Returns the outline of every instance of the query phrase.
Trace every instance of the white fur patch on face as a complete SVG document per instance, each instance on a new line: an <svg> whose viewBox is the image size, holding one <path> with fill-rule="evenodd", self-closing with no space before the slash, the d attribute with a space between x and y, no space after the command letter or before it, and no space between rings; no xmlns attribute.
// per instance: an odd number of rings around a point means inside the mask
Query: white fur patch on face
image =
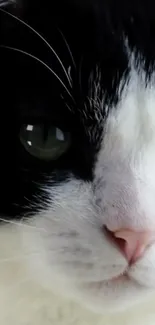
<svg viewBox="0 0 155 325"><path fill-rule="evenodd" d="M122 93L122 97L117 106L111 109L107 121L104 133L104 138L102 146L95 171L96 187L98 187L97 196L100 201L102 206L106 212L106 220L103 216L103 221L110 229L129 228L140 231L145 230L155 230L155 215L154 211L155 183L155 171L154 167L155 163L155 109L154 105L155 101L154 80L151 80L149 84L145 85L145 80L143 74L139 75L136 71L131 69L130 80ZM104 190L102 193L102 187L104 183Z"/></svg>

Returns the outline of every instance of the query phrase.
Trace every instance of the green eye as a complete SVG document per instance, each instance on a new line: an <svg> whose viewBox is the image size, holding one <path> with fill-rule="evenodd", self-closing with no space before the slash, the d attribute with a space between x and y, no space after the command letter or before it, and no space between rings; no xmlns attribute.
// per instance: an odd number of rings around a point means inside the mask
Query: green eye
<svg viewBox="0 0 155 325"><path fill-rule="evenodd" d="M25 149L33 156L39 159L48 161L57 159L63 154L66 152L70 145L70 137L69 133L65 132L64 132L58 128L53 126L49 127L46 126L41 124L33 125L27 124L23 124L20 130L20 140Z"/></svg>

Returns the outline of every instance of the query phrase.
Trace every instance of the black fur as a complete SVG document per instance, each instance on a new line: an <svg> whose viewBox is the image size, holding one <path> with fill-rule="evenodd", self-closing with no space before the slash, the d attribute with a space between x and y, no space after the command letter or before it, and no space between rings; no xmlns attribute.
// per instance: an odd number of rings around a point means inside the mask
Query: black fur
<svg viewBox="0 0 155 325"><path fill-rule="evenodd" d="M149 76L154 70L155 54L155 2L150 0L79 0L44 0L26 0L17 4L13 3L4 5L5 0L1 7L24 21L32 27L46 39L61 59L66 68L71 67L72 88L70 86L61 66L54 54L43 41L30 29L4 11L0 11L0 46L1 108L0 137L1 141L0 160L0 182L1 194L0 215L8 219L20 217L22 213L28 215L47 205L47 199L42 187L49 182L58 183L67 179L72 174L77 178L81 178L87 181L92 181L94 162L101 143L104 124L107 115L105 107L109 110L112 104L116 104L118 100L118 89L122 75L127 80L129 69L129 64L124 42L127 37L130 48L134 49L144 62L144 67ZM23 123L47 123L58 127L63 130L70 132L72 141L69 150L56 161L44 162L29 155L20 142L19 137L20 128ZM34 55L54 70L70 92L71 97L56 77L42 64L31 57L4 47L3 45L16 48ZM98 81L99 85L97 96L100 105L94 101L95 91L95 85Z"/></svg>

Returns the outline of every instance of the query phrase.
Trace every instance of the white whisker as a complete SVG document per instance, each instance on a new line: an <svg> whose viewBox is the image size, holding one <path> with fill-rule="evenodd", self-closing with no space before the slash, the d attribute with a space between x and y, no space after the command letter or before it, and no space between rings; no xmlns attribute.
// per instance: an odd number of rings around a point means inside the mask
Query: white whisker
<svg viewBox="0 0 155 325"><path fill-rule="evenodd" d="M0 222L1 221L5 223L14 225L20 227L25 227L37 230L42 230L40 231L48 232L43 228L38 228L34 226L30 225L27 224L22 222L23 221L18 222L9 220L2 218L0 218Z"/></svg>
<svg viewBox="0 0 155 325"><path fill-rule="evenodd" d="M57 79L61 84L72 99L74 103L74 99L70 92L63 82L55 72L44 62L40 59L33 55L23 50L16 48L8 46L2 45L0 45L1 48L9 49L20 53L28 56L31 58L35 59L36 61L40 63L50 71Z"/></svg>
<svg viewBox="0 0 155 325"><path fill-rule="evenodd" d="M2 4L0 1L0 8L4 7L12 3L11 2L10 0L6 1L2 1Z"/></svg>
<svg viewBox="0 0 155 325"><path fill-rule="evenodd" d="M71 113L72 111L72 110L70 106L66 103L65 104L65 105L68 109Z"/></svg>
<svg viewBox="0 0 155 325"><path fill-rule="evenodd" d="M59 62L66 76L69 83L70 87L72 87L72 84L67 72L67 71L59 56L58 55L52 47L44 37L32 27L28 24L16 16L8 12L3 9L0 8L0 10L7 14L18 21L22 24L24 25L36 34L48 47L53 53Z"/></svg>
<svg viewBox="0 0 155 325"><path fill-rule="evenodd" d="M68 75L70 79L71 83L72 82L71 71L71 66L69 66L67 72L68 70Z"/></svg>
<svg viewBox="0 0 155 325"><path fill-rule="evenodd" d="M76 64L72 53L69 45L64 35L61 30L58 29L65 43L71 58L74 66L76 70Z"/></svg>

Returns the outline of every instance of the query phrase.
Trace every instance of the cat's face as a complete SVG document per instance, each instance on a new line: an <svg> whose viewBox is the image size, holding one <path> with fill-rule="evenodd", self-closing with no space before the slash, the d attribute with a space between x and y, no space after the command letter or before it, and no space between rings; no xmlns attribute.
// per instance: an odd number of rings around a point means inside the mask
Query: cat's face
<svg viewBox="0 0 155 325"><path fill-rule="evenodd" d="M145 298L151 291L155 291L155 208L155 79L153 61L155 57L154 43L155 25L153 20L142 19L146 9L144 5L138 10L138 1L131 2L130 10L121 3L115 9L115 1L111 1L111 9L107 2L97 1L86 3L63 1L52 2L47 0L45 6L42 1L27 3L26 9L21 11L16 8L12 11L36 30L35 31L3 12L0 13L2 25L0 56L1 94L1 123L0 131L1 141L1 189L0 212L1 218L15 223L21 235L23 254L27 252L30 257L26 262L31 275L44 286L51 288L64 295L71 296L90 307L100 311L117 308L124 308ZM113 231L124 229L135 231L137 240L140 232L149 232L149 236L153 240L148 240L140 257L132 263L128 262L120 245L107 233L106 229ZM126 240L121 243L131 245L133 240ZM3 222L0 227L6 227Z"/></svg>

